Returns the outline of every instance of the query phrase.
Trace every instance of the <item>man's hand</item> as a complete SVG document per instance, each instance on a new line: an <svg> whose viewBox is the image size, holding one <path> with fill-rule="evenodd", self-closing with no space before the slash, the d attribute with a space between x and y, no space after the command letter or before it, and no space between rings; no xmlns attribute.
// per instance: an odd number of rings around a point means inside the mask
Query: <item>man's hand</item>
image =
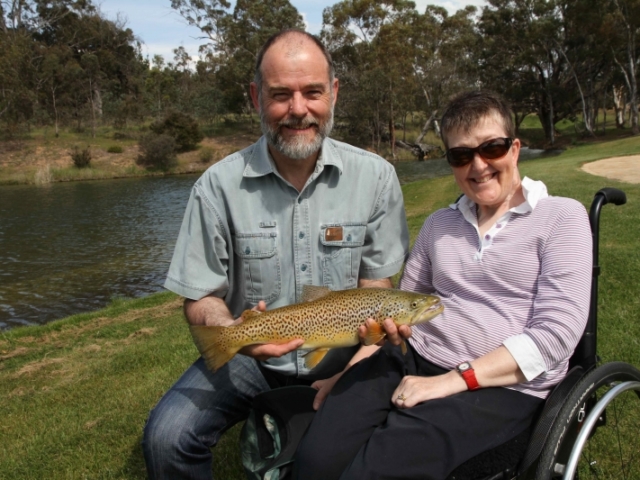
<svg viewBox="0 0 640 480"><path fill-rule="evenodd" d="M283 344L264 344L250 345L242 348L239 352L244 355L252 357L260 361L265 361L273 357L280 357L288 353L301 347L304 343L304 339L295 339L291 341ZM266 304L264 301L260 301L256 306L252 308L253 311L264 312L266 311ZM235 325L239 324L243 321L243 317L239 317L231 325Z"/></svg>
<svg viewBox="0 0 640 480"><path fill-rule="evenodd" d="M405 325L396 326L391 318L386 318L383 323L383 328L386 335L386 339L384 337L375 344L379 345L383 345L387 338L394 345L399 345L412 335L411 326ZM370 331L370 330L377 331L375 327L377 322L370 318L366 320L365 324L358 327L358 333L361 343L365 344L365 341Z"/></svg>

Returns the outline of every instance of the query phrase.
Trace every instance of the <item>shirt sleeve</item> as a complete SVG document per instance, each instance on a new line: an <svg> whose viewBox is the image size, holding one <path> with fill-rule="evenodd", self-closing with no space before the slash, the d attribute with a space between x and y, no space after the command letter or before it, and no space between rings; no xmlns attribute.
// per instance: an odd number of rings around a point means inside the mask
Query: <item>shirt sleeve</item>
<svg viewBox="0 0 640 480"><path fill-rule="evenodd" d="M167 289L192 300L197 300L212 294L222 299L230 288L227 274L229 254L227 232L224 219L220 215L211 201L197 183L192 190L183 220L166 280L164 285Z"/></svg>
<svg viewBox="0 0 640 480"><path fill-rule="evenodd" d="M408 254L409 242L409 236L404 207L402 191L395 170L389 166L382 176L383 187L377 199L375 207L367 225L366 238L362 253L362 257L359 278L372 279L388 278L399 272Z"/></svg>
<svg viewBox="0 0 640 480"><path fill-rule="evenodd" d="M427 218L420 231L406 263L398 288L402 290L425 293L434 293L432 278L432 267L428 251L428 241L429 234L433 221L433 216Z"/></svg>
<svg viewBox="0 0 640 480"><path fill-rule="evenodd" d="M544 371L554 370L571 356L584 330L588 318L592 267L592 240L587 213L583 206L575 201L570 201L568 207L564 207L555 220L555 224L541 253L541 263L538 287L533 306L533 314L522 335L528 337L531 341L527 347L522 338L512 337L505 340L504 344L510 351L527 377L536 376ZM534 345L538 350L544 365L537 360Z"/></svg>

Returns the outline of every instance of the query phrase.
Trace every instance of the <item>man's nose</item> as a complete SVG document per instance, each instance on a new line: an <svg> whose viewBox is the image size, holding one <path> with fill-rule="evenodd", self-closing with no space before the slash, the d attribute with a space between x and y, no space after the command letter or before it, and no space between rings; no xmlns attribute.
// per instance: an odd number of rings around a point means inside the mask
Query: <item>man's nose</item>
<svg viewBox="0 0 640 480"><path fill-rule="evenodd" d="M290 105L290 114L298 117L302 117L306 116L308 112L306 99L304 97L300 92L297 92L292 95Z"/></svg>

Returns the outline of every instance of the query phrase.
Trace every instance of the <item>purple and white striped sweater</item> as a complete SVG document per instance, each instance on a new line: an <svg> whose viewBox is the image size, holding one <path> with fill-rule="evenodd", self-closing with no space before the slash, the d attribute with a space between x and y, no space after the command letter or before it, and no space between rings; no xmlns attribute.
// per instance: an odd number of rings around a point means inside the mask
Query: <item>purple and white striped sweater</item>
<svg viewBox="0 0 640 480"><path fill-rule="evenodd" d="M437 211L426 220L409 257L399 287L405 290L436 293L443 299L445 311L429 323L414 327L410 342L422 357L442 367L452 369L462 361L475 359L503 345L511 352L528 381L508 388L543 398L547 396L551 387L560 382L567 370L568 361L584 329L588 315L592 264L592 241L586 209L577 201L567 198L547 196L544 184L526 178L522 180L526 201L505 214L483 238L479 237L475 215L471 214L472 201L465 197L450 208Z"/></svg>

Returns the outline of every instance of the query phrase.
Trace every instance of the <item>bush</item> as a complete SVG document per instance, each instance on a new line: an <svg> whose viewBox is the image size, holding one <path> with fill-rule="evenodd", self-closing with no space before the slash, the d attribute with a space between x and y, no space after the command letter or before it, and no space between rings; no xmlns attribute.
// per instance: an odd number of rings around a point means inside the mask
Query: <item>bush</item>
<svg viewBox="0 0 640 480"><path fill-rule="evenodd" d="M122 147L118 145L116 145L108 147L107 152L109 153L118 154L123 153L123 149Z"/></svg>
<svg viewBox="0 0 640 480"><path fill-rule="evenodd" d="M87 168L90 164L91 158L91 154L90 147L80 150L76 145L70 153L70 155L76 168Z"/></svg>
<svg viewBox="0 0 640 480"><path fill-rule="evenodd" d="M214 149L213 149L209 147L203 147L202 149L201 147L199 154L199 158L202 163L210 163L213 159L214 153Z"/></svg>
<svg viewBox="0 0 640 480"><path fill-rule="evenodd" d="M153 132L159 135L163 134L171 136L175 141L178 151L185 151L194 150L199 142L204 138L195 119L186 114L178 112L174 112L167 115L162 121L151 124L149 128Z"/></svg>
<svg viewBox="0 0 640 480"><path fill-rule="evenodd" d="M140 151L141 152L136 161L137 164L147 167L157 168L163 170L167 170L177 164L176 147L176 142L173 137L165 134L161 134L149 133L141 138L139 143Z"/></svg>
<svg viewBox="0 0 640 480"><path fill-rule="evenodd" d="M122 132L114 132L112 136L114 140L128 140L133 138L133 136L128 133Z"/></svg>

